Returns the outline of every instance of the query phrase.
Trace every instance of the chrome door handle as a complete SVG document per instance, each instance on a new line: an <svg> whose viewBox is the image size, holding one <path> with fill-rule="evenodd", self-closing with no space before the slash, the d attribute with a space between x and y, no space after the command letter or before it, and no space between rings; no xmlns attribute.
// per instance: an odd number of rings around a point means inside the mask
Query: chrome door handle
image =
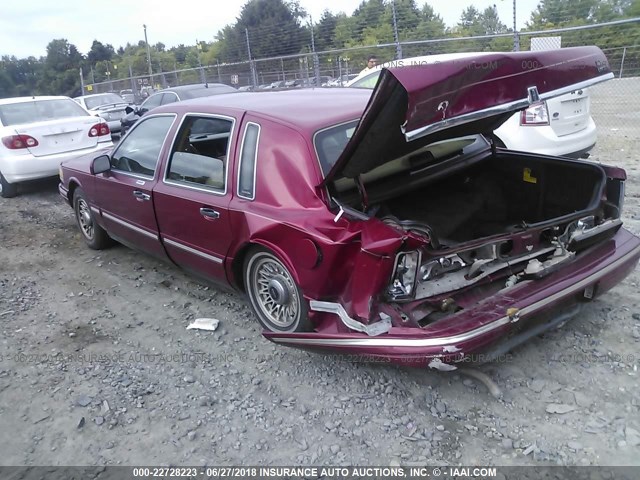
<svg viewBox="0 0 640 480"><path fill-rule="evenodd" d="M204 217L211 219L218 219L220 216L219 212L216 211L210 208L207 208L203 207L201 208L200 209L200 214Z"/></svg>
<svg viewBox="0 0 640 480"><path fill-rule="evenodd" d="M142 201L147 201L151 199L151 196L145 193L138 190L134 190L133 192L133 196Z"/></svg>

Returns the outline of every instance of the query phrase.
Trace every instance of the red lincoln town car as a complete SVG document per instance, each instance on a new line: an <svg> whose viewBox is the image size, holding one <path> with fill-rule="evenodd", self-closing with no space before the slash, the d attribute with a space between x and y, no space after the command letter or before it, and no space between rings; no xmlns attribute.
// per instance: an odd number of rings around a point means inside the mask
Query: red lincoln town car
<svg viewBox="0 0 640 480"><path fill-rule="evenodd" d="M612 78L607 59L597 47L576 47L544 52L505 53L383 70L374 91L349 88L235 93L180 102L158 108L140 120L114 149L99 157L67 161L61 167L60 193L74 210L81 233L90 248L101 249L116 241L146 252L204 278L228 284L247 294L265 336L276 343L446 369L477 354L496 355L574 316L582 305L613 287L633 270L640 257L640 240L621 226L625 172L616 167L496 148L491 132L514 113L538 102Z"/></svg>

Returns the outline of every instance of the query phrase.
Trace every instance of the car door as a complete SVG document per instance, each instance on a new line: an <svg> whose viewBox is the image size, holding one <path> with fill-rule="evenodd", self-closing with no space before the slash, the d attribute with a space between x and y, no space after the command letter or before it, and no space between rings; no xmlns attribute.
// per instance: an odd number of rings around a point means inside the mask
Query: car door
<svg viewBox="0 0 640 480"><path fill-rule="evenodd" d="M153 189L157 178L156 171L168 133L175 119L175 115L161 115L142 119L137 127L125 138L121 141L110 157L111 170L96 176L96 203L99 207L103 222L110 235L125 244L145 251L159 258L166 258L166 253L160 241L154 208Z"/></svg>
<svg viewBox="0 0 640 480"><path fill-rule="evenodd" d="M218 115L190 114L184 117L170 152L163 179L156 184L153 193L161 237L168 254L173 261L184 269L204 277L226 283L224 263L232 238L228 207L232 195L228 177L230 154L233 150L235 118Z"/></svg>
<svg viewBox="0 0 640 480"><path fill-rule="evenodd" d="M140 105L139 112L140 116L144 115L154 108L160 106L165 93L159 92L160 93L153 94Z"/></svg>
<svg viewBox="0 0 640 480"><path fill-rule="evenodd" d="M165 92L162 98L161 105L164 105L176 102L180 100L180 99L176 93L172 92Z"/></svg>

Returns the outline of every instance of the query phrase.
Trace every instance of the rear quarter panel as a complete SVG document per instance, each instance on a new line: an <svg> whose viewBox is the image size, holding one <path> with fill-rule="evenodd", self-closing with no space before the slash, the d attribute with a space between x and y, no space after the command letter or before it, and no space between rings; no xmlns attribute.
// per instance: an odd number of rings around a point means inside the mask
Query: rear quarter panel
<svg viewBox="0 0 640 480"><path fill-rule="evenodd" d="M310 142L299 132L293 128L268 119L246 115L238 133L239 142L234 156L233 177L234 195L230 205L230 213L234 239L229 252L228 277L235 286L240 286L242 281L242 263L248 247L261 245L271 250L287 265L307 298L334 297L342 294L360 248L359 229L350 227L350 223L344 219L336 223L316 185L320 182L319 166ZM247 122L258 123L261 128L257 154L255 200L248 200L236 195L240 147Z"/></svg>

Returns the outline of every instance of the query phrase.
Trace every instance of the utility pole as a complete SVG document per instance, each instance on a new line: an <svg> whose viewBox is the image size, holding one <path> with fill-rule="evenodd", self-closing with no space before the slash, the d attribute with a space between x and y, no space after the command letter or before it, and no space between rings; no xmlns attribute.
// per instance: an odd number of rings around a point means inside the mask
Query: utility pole
<svg viewBox="0 0 640 480"><path fill-rule="evenodd" d="M519 51L520 47L519 34L517 30L516 13L516 0L513 0L513 24L514 40L513 38L514 44L514 51Z"/></svg>
<svg viewBox="0 0 640 480"><path fill-rule="evenodd" d="M202 46L200 42L196 39L197 58L200 69L201 84L202 83L207 83L206 80L204 68L203 68L201 60L201 56Z"/></svg>
<svg viewBox="0 0 640 480"><path fill-rule="evenodd" d="M403 58L402 53L402 48L399 42L399 38L397 26L396 11L395 4L395 0L392 0L391 6L392 8L392 16L393 24L394 38L396 45L396 59L399 60Z"/></svg>
<svg viewBox="0 0 640 480"><path fill-rule="evenodd" d="M139 93L134 79L133 76L132 68L130 59L128 59L128 65L130 80L132 93L134 94L134 102L139 97L138 93Z"/></svg>
<svg viewBox="0 0 640 480"><path fill-rule="evenodd" d="M85 94L85 90L83 74L82 67L80 67L79 71L81 87L81 95L83 95Z"/></svg>
<svg viewBox="0 0 640 480"><path fill-rule="evenodd" d="M252 84L255 88L258 84L257 80L255 67L254 62L251 55L250 45L249 38L248 30L249 29L245 28L245 32L249 59L252 79Z"/></svg>
<svg viewBox="0 0 640 480"><path fill-rule="evenodd" d="M146 24L143 24L144 31L145 41L147 52L148 67L149 77L150 77L149 81L153 84L152 75L153 77L152 69L150 52L150 48L147 37L147 28Z"/></svg>
<svg viewBox="0 0 640 480"><path fill-rule="evenodd" d="M313 57L314 69L314 74L315 80L314 82L317 87L320 87L321 85L320 79L319 62L318 56L315 49L315 43L314 34L313 21L310 15L310 21L311 37Z"/></svg>

